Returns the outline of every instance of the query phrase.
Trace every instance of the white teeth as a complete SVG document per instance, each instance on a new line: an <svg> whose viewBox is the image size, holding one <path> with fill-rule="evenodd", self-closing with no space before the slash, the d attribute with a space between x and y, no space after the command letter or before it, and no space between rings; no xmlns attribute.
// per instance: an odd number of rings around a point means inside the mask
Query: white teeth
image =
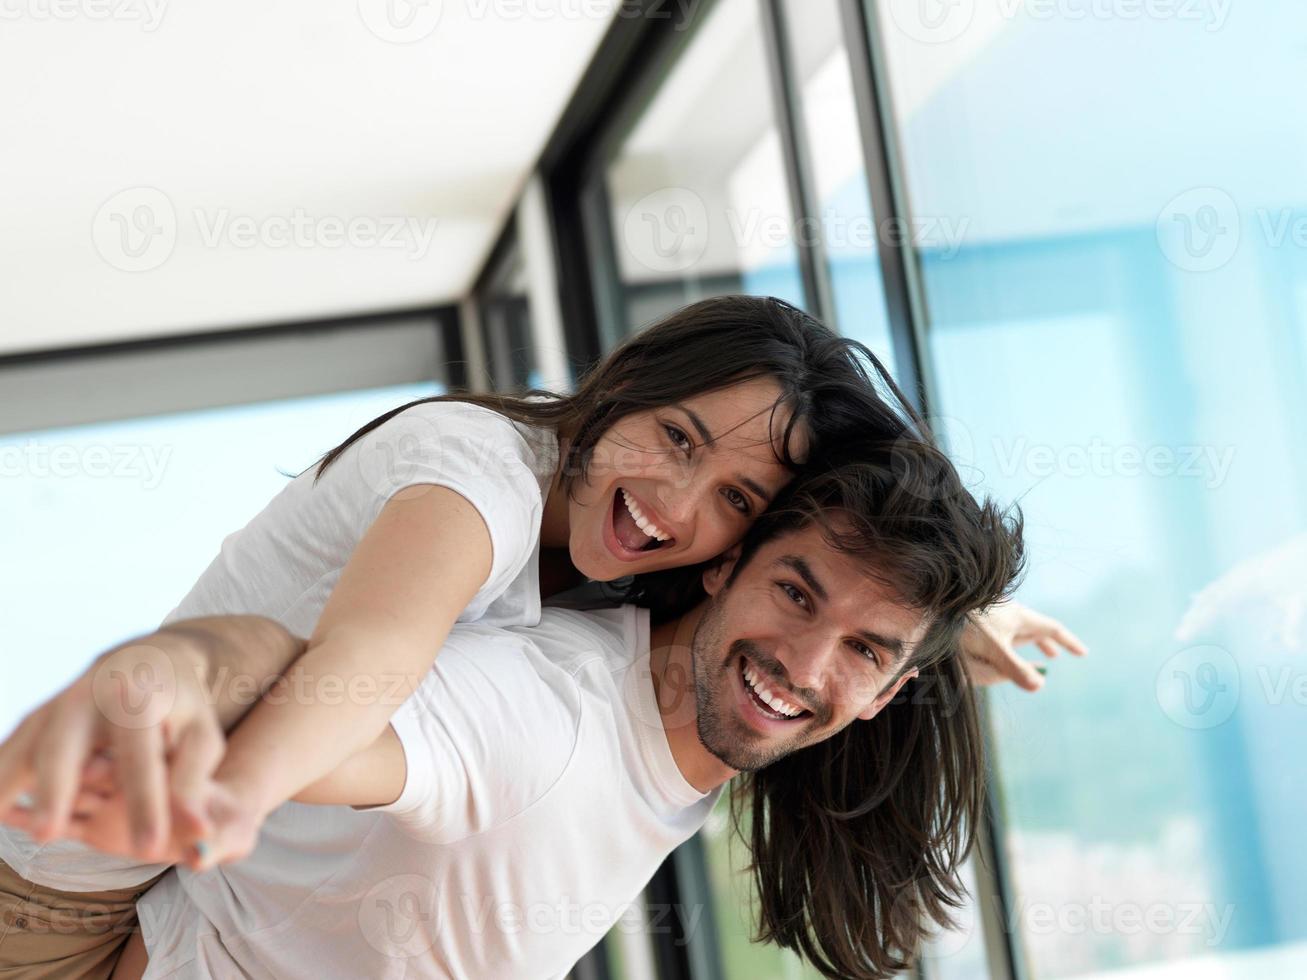
<svg viewBox="0 0 1307 980"><path fill-rule="evenodd" d="M747 682L755 694L777 712L792 717L799 715L804 709L792 705L782 699L768 688L765 685L748 664L746 663L743 673Z"/></svg>
<svg viewBox="0 0 1307 980"><path fill-rule="evenodd" d="M647 535L660 541L670 540L670 536L660 529L645 517L636 503L623 488L621 494L628 510L638 527Z"/></svg>

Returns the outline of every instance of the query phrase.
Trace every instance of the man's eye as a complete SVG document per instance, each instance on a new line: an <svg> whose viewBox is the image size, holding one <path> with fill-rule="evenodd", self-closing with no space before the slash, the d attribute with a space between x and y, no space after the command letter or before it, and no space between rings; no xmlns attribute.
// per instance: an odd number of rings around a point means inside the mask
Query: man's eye
<svg viewBox="0 0 1307 980"><path fill-rule="evenodd" d="M746 495L737 489L733 488L728 488L723 492L731 505L744 514L749 514L751 510L749 499Z"/></svg>
<svg viewBox="0 0 1307 980"><path fill-rule="evenodd" d="M802 605L806 605L806 598L802 592L791 584L785 582L777 583L794 604Z"/></svg>
<svg viewBox="0 0 1307 980"><path fill-rule="evenodd" d="M668 424L664 424L664 429L669 438L678 449L687 449L692 446L692 442L684 431L673 425Z"/></svg>
<svg viewBox="0 0 1307 980"><path fill-rule="evenodd" d="M851 644L860 654L870 659L878 665L879 662L873 650L865 644L855 641Z"/></svg>

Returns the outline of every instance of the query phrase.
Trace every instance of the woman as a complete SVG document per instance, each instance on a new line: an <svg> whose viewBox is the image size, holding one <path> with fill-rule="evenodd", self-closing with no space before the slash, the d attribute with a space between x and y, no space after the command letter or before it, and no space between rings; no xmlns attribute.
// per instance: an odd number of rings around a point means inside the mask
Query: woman
<svg viewBox="0 0 1307 980"><path fill-rule="evenodd" d="M293 672L307 678L336 678L347 691L356 679L400 679L409 691L425 675L454 621L530 625L538 620L540 599L588 579L609 581L701 564L733 546L801 464L819 465L826 447L872 430L888 440L923 438L924 428L875 358L856 342L839 337L799 310L777 299L727 295L691 305L626 341L587 376L573 396L539 398L453 396L418 400L371 421L284 488L248 526L225 539L221 552L169 618L258 612L311 639ZM231 739L216 775L256 826L267 814L381 735L399 700L377 697L288 699L258 705ZM98 747L83 727L35 724L0 756L0 814L28 784L35 787L34 840L0 836L0 856L28 879L55 889L83 890L88 862L103 861L93 877L98 888L136 888L158 870L89 854L76 856L38 845L64 835L82 765ZM118 772L131 814L138 860L157 859L171 837L165 766L153 763ZM1052 656L1051 637L1075 650L1075 640L1050 621L1020 617L996 639L977 634L970 646L979 661L1017 663L1007 642L1024 629ZM217 758L174 743L155 753L209 772ZM212 849L202 863L236 859L253 845L253 837ZM173 802L203 830L201 806L184 792ZM1010 675L1028 679L1029 668L1007 668Z"/></svg>

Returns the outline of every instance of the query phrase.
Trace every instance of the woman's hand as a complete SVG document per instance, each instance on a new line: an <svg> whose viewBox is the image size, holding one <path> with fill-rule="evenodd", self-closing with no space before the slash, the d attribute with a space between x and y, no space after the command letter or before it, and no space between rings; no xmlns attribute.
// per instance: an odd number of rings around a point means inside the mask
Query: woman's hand
<svg viewBox="0 0 1307 980"><path fill-rule="evenodd" d="M1060 622L1015 602L1004 602L971 616L962 636L963 661L973 683L982 686L1010 680L1027 691L1038 691L1045 681L1036 667L1017 654L1015 647L1032 642L1049 658L1057 657L1059 645L1077 656L1084 656L1088 651L1082 642Z"/></svg>
<svg viewBox="0 0 1307 980"><path fill-rule="evenodd" d="M9 823L19 796L29 793L31 804L22 827L40 842L69 836L69 823L84 775L97 754L113 758L123 820L120 852L148 862L168 857L175 812L190 816L178 830L185 835L203 836L208 821L203 812L209 778L222 758L226 743L207 686L208 662L184 635L160 632L111 649L59 694L30 714L0 747L0 820Z"/></svg>

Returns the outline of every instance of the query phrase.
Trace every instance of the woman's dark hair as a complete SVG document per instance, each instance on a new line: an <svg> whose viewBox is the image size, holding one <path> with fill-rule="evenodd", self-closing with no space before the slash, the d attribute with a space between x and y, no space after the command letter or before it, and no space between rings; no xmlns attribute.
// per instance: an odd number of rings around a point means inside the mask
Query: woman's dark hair
<svg viewBox="0 0 1307 980"><path fill-rule="evenodd" d="M900 431L906 423L899 413L912 411L879 360L862 344L834 333L813 317L778 298L727 294L688 305L628 338L583 376L574 393L537 399L506 394L454 394L415 399L373 419L315 462L317 479L354 441L410 407L430 402L452 401L479 405L526 424L552 428L571 437L567 456L561 463L565 486L585 473L596 443L611 426L633 412L668 405L751 378L774 378L781 390L779 403L793 412L783 436L781 463L792 469L798 468L791 444L797 427L804 424L814 451L851 433Z"/></svg>
<svg viewBox="0 0 1307 980"><path fill-rule="evenodd" d="M961 908L966 892L958 873L973 844L984 797L983 744L969 680L960 660L960 637L968 615L1010 595L1025 563L1020 510L1005 514L989 498L979 503L962 483L952 463L930 441L909 437L890 442L852 443L840 448L846 460L795 479L747 533L727 588L765 542L815 524L830 547L852 558L902 602L927 616L928 630L883 689L914 669L919 671L873 719L855 721L829 738L736 779L730 796L733 825L748 845L751 871L759 901L755 941L773 942L798 952L827 977L860 980L891 977L910 966L930 923L955 928L949 909Z"/></svg>

